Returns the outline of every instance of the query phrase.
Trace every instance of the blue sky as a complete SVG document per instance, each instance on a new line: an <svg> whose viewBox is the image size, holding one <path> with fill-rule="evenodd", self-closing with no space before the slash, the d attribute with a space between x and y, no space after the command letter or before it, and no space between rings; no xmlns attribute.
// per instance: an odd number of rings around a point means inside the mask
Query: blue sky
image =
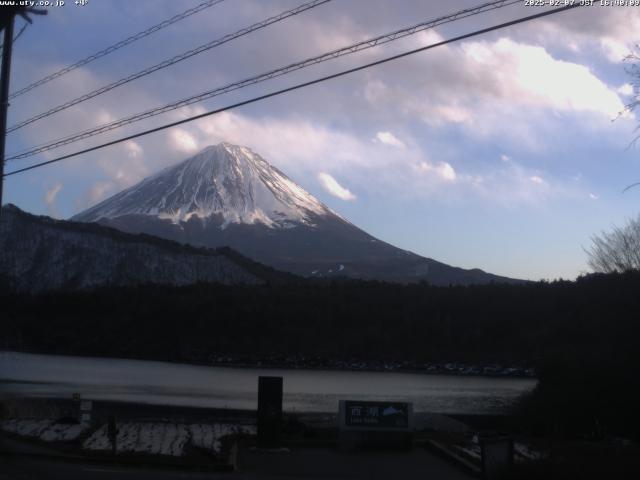
<svg viewBox="0 0 640 480"><path fill-rule="evenodd" d="M638 214L640 188L620 193L627 184L640 180L640 150L629 148L638 119L630 114L611 121L634 96L623 59L640 39L640 8L629 7L591 7L571 11L442 47L339 79L6 179L4 200L31 212L66 218L165 167L182 160L210 144L226 141L249 146L333 209L373 235L398 246L453 265L528 279L574 278L587 270L585 252L591 236ZM370 0L336 0L236 40L9 134L7 152L13 152L364 39L481 3L477 1ZM199 3L195 1L143 0L90 1L85 7L67 6L50 9L48 17L36 17L15 45L11 91ZM302 3L288 0L228 0L10 102L9 125L172 56ZM27 160L9 162L7 171L187 116L476 29L540 11L523 3L467 19L223 96Z"/></svg>

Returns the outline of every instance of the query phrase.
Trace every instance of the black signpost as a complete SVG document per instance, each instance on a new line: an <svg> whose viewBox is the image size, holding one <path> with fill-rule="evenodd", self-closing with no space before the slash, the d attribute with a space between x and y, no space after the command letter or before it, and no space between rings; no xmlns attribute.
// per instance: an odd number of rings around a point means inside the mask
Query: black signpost
<svg viewBox="0 0 640 480"><path fill-rule="evenodd" d="M283 377L260 376L258 380L258 446L261 448L272 449L276 449L280 447L280 433L282 422Z"/></svg>

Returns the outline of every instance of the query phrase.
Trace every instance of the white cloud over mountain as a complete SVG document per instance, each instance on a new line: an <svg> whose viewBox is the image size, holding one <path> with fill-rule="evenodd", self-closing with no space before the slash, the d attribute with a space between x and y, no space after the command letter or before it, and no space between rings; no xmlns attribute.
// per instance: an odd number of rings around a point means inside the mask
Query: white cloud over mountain
<svg viewBox="0 0 640 480"><path fill-rule="evenodd" d="M329 174L321 171L318 175L318 179L323 188L329 193L334 196L342 200L348 201L352 201L356 199L356 196L346 188L339 184L335 178Z"/></svg>

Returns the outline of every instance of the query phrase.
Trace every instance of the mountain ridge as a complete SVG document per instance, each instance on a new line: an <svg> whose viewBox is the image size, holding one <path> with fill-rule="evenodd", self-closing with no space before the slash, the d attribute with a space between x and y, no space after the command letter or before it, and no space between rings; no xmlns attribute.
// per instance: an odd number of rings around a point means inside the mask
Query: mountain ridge
<svg viewBox="0 0 640 480"><path fill-rule="evenodd" d="M81 289L105 286L121 286L147 284L186 285L202 282L209 283L256 285L277 282L286 282L290 277L242 256L228 248L214 249L204 249L145 234L136 235L95 223L81 223L30 214L9 203L3 207L0 228L0 270L11 287L19 291L41 291L55 289Z"/></svg>
<svg viewBox="0 0 640 480"><path fill-rule="evenodd" d="M438 285L520 281L474 269L465 270L398 248L372 236L330 209L249 148L222 142L155 174L72 217L75 221L96 222L132 233L146 233L200 247L228 246L261 263L305 277L328 277L336 276L407 283L425 281Z"/></svg>

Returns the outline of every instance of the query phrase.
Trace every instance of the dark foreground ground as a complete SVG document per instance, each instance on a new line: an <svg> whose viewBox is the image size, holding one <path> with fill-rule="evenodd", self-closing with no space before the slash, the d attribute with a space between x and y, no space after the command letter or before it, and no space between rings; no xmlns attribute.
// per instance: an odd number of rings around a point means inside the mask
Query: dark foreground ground
<svg viewBox="0 0 640 480"><path fill-rule="evenodd" d="M267 453L251 450L256 441L254 436L237 438L231 454L216 458L190 453L181 458L163 456L118 454L115 459L108 454L96 454L80 449L77 442L48 443L11 434L0 434L0 480L51 479L146 479L200 478L275 479L311 478L316 479L462 479L478 477L479 463L455 448L457 444L469 446L470 437L476 435L509 434L522 444L526 444L544 454L543 460L516 464L510 479L640 479L640 445L628 439L606 435L599 439L573 439L559 434L552 436L524 436L513 429L514 417L452 417L434 414L416 414L416 431L412 450L407 452L389 450L344 452L339 450L335 414L301 414L285 416L282 443L289 451L284 453ZM124 404L113 402L95 402L94 417L100 423L107 414L116 414L119 421L226 422L255 425L256 412ZM71 401L21 399L10 403L5 402L5 412L17 418L53 418L65 414Z"/></svg>
<svg viewBox="0 0 640 480"><path fill-rule="evenodd" d="M82 459L48 457L46 448L24 445L14 439L0 438L0 466L0 480L53 479L83 480L88 478L105 479L181 479L218 478L241 479L289 479L293 478L334 479L387 479L391 478L416 479L432 478L446 480L452 480L472 478L459 468L419 446L408 452L380 451L376 452L341 452L334 448L293 448L283 453L268 453L252 451L248 446L241 447L237 455L235 472L212 471L187 465L164 466L147 464L142 462L138 465L123 465L108 460L94 461Z"/></svg>
<svg viewBox="0 0 640 480"><path fill-rule="evenodd" d="M255 453L246 449L239 452L236 472L216 472L181 470L172 468L140 466L136 467L105 463L101 464L64 461L17 456L2 456L1 460L0 480L53 479L83 480L88 478L103 479L184 479L217 478L240 479L277 479L310 478L319 480L330 479L386 479L390 478L460 480L471 478L458 468L422 448L416 448L409 452L374 452L342 453L333 449L311 448L298 448L286 453Z"/></svg>
<svg viewBox="0 0 640 480"><path fill-rule="evenodd" d="M76 442L49 443L8 433L0 433L0 480L51 479L152 479L195 478L280 479L303 478L326 479L368 479L411 478L463 479L470 478L462 468L427 449L423 441L408 452L394 450L343 452L338 449L336 414L310 414L286 416L283 428L283 444L288 448L286 452L269 453L254 450L255 437L246 437L238 440L232 453L216 459L189 454L184 458L119 454L115 459L107 454L95 454L79 448ZM94 402L92 417L97 424L104 422L107 416L115 414L119 421L228 422L236 424L255 424L256 411L249 411L141 405L113 402ZM15 399L4 403L5 414L15 418L51 418L72 415L74 402L61 399ZM459 430L465 428L461 422L441 415L422 414L417 416L419 423L448 430Z"/></svg>

